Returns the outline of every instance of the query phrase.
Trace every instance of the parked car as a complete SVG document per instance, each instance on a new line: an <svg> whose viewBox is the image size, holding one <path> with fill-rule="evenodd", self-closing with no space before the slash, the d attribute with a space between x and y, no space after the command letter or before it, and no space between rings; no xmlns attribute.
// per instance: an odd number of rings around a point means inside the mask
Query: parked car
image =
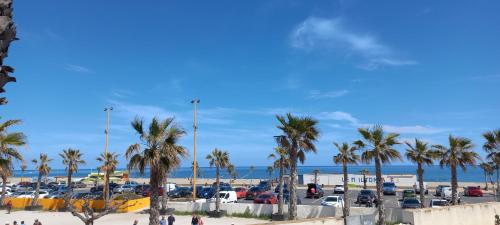
<svg viewBox="0 0 500 225"><path fill-rule="evenodd" d="M431 199L429 206L431 208L440 208L446 206L450 205L448 204L450 203L446 200L442 199Z"/></svg>
<svg viewBox="0 0 500 225"><path fill-rule="evenodd" d="M168 183L164 185L164 188L167 193L176 189L177 187L178 186L174 183ZM197 190L197 194L200 190L201 191L202 188L198 189Z"/></svg>
<svg viewBox="0 0 500 225"><path fill-rule="evenodd" d="M178 187L178 188L168 193L170 197L175 198L190 197L192 194L191 188L189 187Z"/></svg>
<svg viewBox="0 0 500 225"><path fill-rule="evenodd" d="M452 192L451 187L443 187L441 191L441 198L447 200L447 201L451 201L452 199ZM460 203L461 201L458 191L457 192L457 202Z"/></svg>
<svg viewBox="0 0 500 225"><path fill-rule="evenodd" d="M13 195L17 198L33 198L34 191L24 191L22 192L18 192L15 194Z"/></svg>
<svg viewBox="0 0 500 225"><path fill-rule="evenodd" d="M213 196L215 192L215 188L213 187L205 187L199 192L197 192L197 197L201 198L205 198L208 199L213 197L211 196Z"/></svg>
<svg viewBox="0 0 500 225"><path fill-rule="evenodd" d="M413 186L414 189L416 194L420 194L420 189L419 182L415 182L415 184ZM428 192L427 184L425 181L423 184L424 191L424 195L425 193L427 196Z"/></svg>
<svg viewBox="0 0 500 225"><path fill-rule="evenodd" d="M51 191L53 192L49 192L49 194L43 197L46 199L55 199L64 198L65 193L62 193L58 191Z"/></svg>
<svg viewBox="0 0 500 225"><path fill-rule="evenodd" d="M236 203L237 201L237 195L235 191L220 191L219 194L220 202L223 203ZM215 196L213 196L210 200L211 202L215 202L216 200Z"/></svg>
<svg viewBox="0 0 500 225"><path fill-rule="evenodd" d="M328 196L323 200L321 201L321 205L325 206L342 207L343 207L344 203L344 201L342 197L340 196Z"/></svg>
<svg viewBox="0 0 500 225"><path fill-rule="evenodd" d="M265 190L264 190L259 187L254 187L250 188L247 192L245 199L250 200L251 200L255 198L259 195L265 192Z"/></svg>
<svg viewBox="0 0 500 225"><path fill-rule="evenodd" d="M368 206L372 206L372 205L377 203L377 198L374 192L375 191L363 189L365 190L361 190L357 197L356 201L355 203L360 205L365 204Z"/></svg>
<svg viewBox="0 0 500 225"><path fill-rule="evenodd" d="M396 190L397 190L396 186L394 182L384 182L383 185L383 194L386 195L396 195Z"/></svg>
<svg viewBox="0 0 500 225"><path fill-rule="evenodd" d="M416 198L416 195L415 190L409 189L405 189L407 190L403 190L402 193L402 198L403 202L406 198Z"/></svg>
<svg viewBox="0 0 500 225"><path fill-rule="evenodd" d="M278 200L276 196L274 194L267 192L262 194L261 194L256 197L255 198L253 202L253 203L258 204L277 204Z"/></svg>
<svg viewBox="0 0 500 225"><path fill-rule="evenodd" d="M412 209L421 208L421 204L419 200L416 198L406 198L403 200L402 207L402 208L407 209Z"/></svg>
<svg viewBox="0 0 500 225"><path fill-rule="evenodd" d="M125 185L121 185L113 189L113 193L118 193L122 194L123 193L130 193L135 191L135 187L131 185L127 184L123 184Z"/></svg>
<svg viewBox="0 0 500 225"><path fill-rule="evenodd" d="M144 185L139 185L135 186L134 191L136 194L141 195L142 195L143 191L148 188L149 188L149 185L147 184L142 184Z"/></svg>
<svg viewBox="0 0 500 225"><path fill-rule="evenodd" d="M151 186L147 185L149 186L143 188L142 196L143 195L145 197L150 197L151 195ZM162 196L164 193L164 189L161 187L159 187L158 194L160 196Z"/></svg>
<svg viewBox="0 0 500 225"><path fill-rule="evenodd" d="M127 181L123 184L134 186L134 187L140 185L139 183L135 181L129 181L131 180Z"/></svg>
<svg viewBox="0 0 500 225"><path fill-rule="evenodd" d="M290 200L290 196L289 191L287 191L283 193L284 201L285 205L286 203L287 205ZM297 195L296 201L297 205L301 205L302 203L302 202L299 196ZM278 199L278 200L280 199L278 194L277 196L276 194L276 196Z"/></svg>
<svg viewBox="0 0 500 225"><path fill-rule="evenodd" d="M324 196L324 192L320 186L321 185L310 183L309 182L308 187L306 193L306 198L320 198Z"/></svg>
<svg viewBox="0 0 500 225"><path fill-rule="evenodd" d="M285 183L283 186L283 190L284 192L288 191L288 185ZM279 192L280 185L278 184L275 188L274 192L276 193L280 193Z"/></svg>
<svg viewBox="0 0 500 225"><path fill-rule="evenodd" d="M335 185L333 191L334 194L343 194L345 190L344 187L344 185Z"/></svg>
<svg viewBox="0 0 500 225"><path fill-rule="evenodd" d="M260 182L257 186L266 191L272 190L271 189L271 181L267 180L263 180L265 181L260 181Z"/></svg>
<svg viewBox="0 0 500 225"><path fill-rule="evenodd" d="M469 187L464 187L464 196L468 196L483 197L483 192L480 187L481 186L467 186Z"/></svg>
<svg viewBox="0 0 500 225"><path fill-rule="evenodd" d="M245 198L247 193L248 189L244 187L237 187L239 188L235 188L235 193L236 191L237 197L238 199Z"/></svg>
<svg viewBox="0 0 500 225"><path fill-rule="evenodd" d="M80 181L76 182L72 182L72 187L75 188L86 188L87 186L86 184Z"/></svg>
<svg viewBox="0 0 500 225"><path fill-rule="evenodd" d="M451 187L448 185L438 185L436 188L435 196L437 196L441 197L442 189L445 187Z"/></svg>

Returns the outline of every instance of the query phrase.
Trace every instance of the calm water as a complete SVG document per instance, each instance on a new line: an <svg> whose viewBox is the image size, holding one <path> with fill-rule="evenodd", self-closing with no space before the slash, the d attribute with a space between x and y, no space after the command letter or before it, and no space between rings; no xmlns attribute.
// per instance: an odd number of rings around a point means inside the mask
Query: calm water
<svg viewBox="0 0 500 225"><path fill-rule="evenodd" d="M424 177L426 181L450 181L450 172L449 168L441 168L438 166L425 167ZM255 167L253 171L249 171L249 167L235 167L239 178L247 178L264 179L269 178L269 174L266 171L268 167ZM466 173L458 169L458 177L459 181L470 182L484 182L484 175L482 170L478 167L468 167ZM410 165L391 165L382 167L383 174L416 174L416 166ZM342 171L341 166L302 166L298 168L298 174L308 173L312 173L312 170L319 169L321 173L341 173ZM192 172L190 167L184 167L178 169L170 174L170 177L177 178L187 178L192 176ZM370 171L370 174L375 174L374 167L372 166L350 166L348 169L349 173L359 173L359 171L366 168ZM215 177L215 168L201 167L201 176L207 178L211 178ZM86 169L81 169L73 177L83 177L92 172L96 172L96 170ZM64 169L56 169L51 172L50 176L66 176L66 173ZM35 177L38 172L31 170L27 170L25 173L25 177ZM148 172L141 176L137 171L132 171L131 177L150 177ZM14 171L14 176L19 177L21 176L21 171L19 170ZM224 171L221 176L224 178L229 178L228 174ZM278 175L279 171L275 170L273 176L273 177Z"/></svg>

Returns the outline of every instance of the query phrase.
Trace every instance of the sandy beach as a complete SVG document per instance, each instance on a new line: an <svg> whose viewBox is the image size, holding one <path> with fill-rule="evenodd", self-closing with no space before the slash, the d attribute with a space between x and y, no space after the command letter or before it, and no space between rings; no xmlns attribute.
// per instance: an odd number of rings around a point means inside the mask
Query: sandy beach
<svg viewBox="0 0 500 225"><path fill-rule="evenodd" d="M6 210L0 210L0 224L11 224L15 219L18 223L23 220L27 224L33 224L34 220L38 219L45 225L73 225L84 224L82 221L67 212L43 212L37 211L33 212L29 211L14 211L10 214L6 214ZM131 213L120 213L118 214L110 214L97 220L94 224L97 225L132 225L135 219L139 220L139 225L144 225L149 223L149 214ZM266 220L249 219L232 217L225 217L216 219L214 218L203 217L204 224L209 225L232 225L230 224L238 225L257 224L267 222ZM190 216L176 216L176 224L190 224L191 218Z"/></svg>

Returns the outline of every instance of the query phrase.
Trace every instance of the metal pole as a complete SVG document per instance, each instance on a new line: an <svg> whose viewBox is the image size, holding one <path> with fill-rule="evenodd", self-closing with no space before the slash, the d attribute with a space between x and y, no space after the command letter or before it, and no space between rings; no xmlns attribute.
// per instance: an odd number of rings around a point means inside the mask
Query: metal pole
<svg viewBox="0 0 500 225"><path fill-rule="evenodd" d="M197 121L197 105L200 101L199 99L195 99L190 102L194 105L194 123L193 127L194 135L193 156L193 191L192 193L193 203L196 199L196 188L197 170L196 151L196 141Z"/></svg>
<svg viewBox="0 0 500 225"><path fill-rule="evenodd" d="M111 107L103 109L106 113L106 121L105 140L105 150L104 161L105 165L104 170L104 179L105 179L103 192L104 194L104 199L105 201L108 199L109 195L109 185L106 181L106 177L108 176L107 171L107 166L106 164L108 160L108 155L109 135L109 120L110 111L112 111L114 109ZM99 179L99 175L98 173L98 177Z"/></svg>

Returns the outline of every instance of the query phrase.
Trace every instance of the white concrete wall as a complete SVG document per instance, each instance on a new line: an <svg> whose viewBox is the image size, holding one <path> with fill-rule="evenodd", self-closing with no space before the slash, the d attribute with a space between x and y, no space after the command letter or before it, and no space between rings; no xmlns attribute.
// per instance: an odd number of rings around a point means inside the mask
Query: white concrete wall
<svg viewBox="0 0 500 225"><path fill-rule="evenodd" d="M408 174L403 174L401 175L383 175L384 181L391 182L395 182L396 185L402 187L412 187L417 180L416 175ZM317 181L318 179L318 184L331 185L338 185L343 184L343 174L318 174ZM363 176L358 174L348 174L348 184L363 185ZM314 174L303 174L303 184L314 183ZM373 175L367 175L366 177L368 186L376 186L376 177Z"/></svg>
<svg viewBox="0 0 500 225"><path fill-rule="evenodd" d="M402 214L403 222L410 223L413 225L433 225L437 224L468 225L481 225L494 224L496 214L500 214L500 202L488 202L490 203L470 204L446 207L444 208L431 208L412 210L403 210Z"/></svg>

